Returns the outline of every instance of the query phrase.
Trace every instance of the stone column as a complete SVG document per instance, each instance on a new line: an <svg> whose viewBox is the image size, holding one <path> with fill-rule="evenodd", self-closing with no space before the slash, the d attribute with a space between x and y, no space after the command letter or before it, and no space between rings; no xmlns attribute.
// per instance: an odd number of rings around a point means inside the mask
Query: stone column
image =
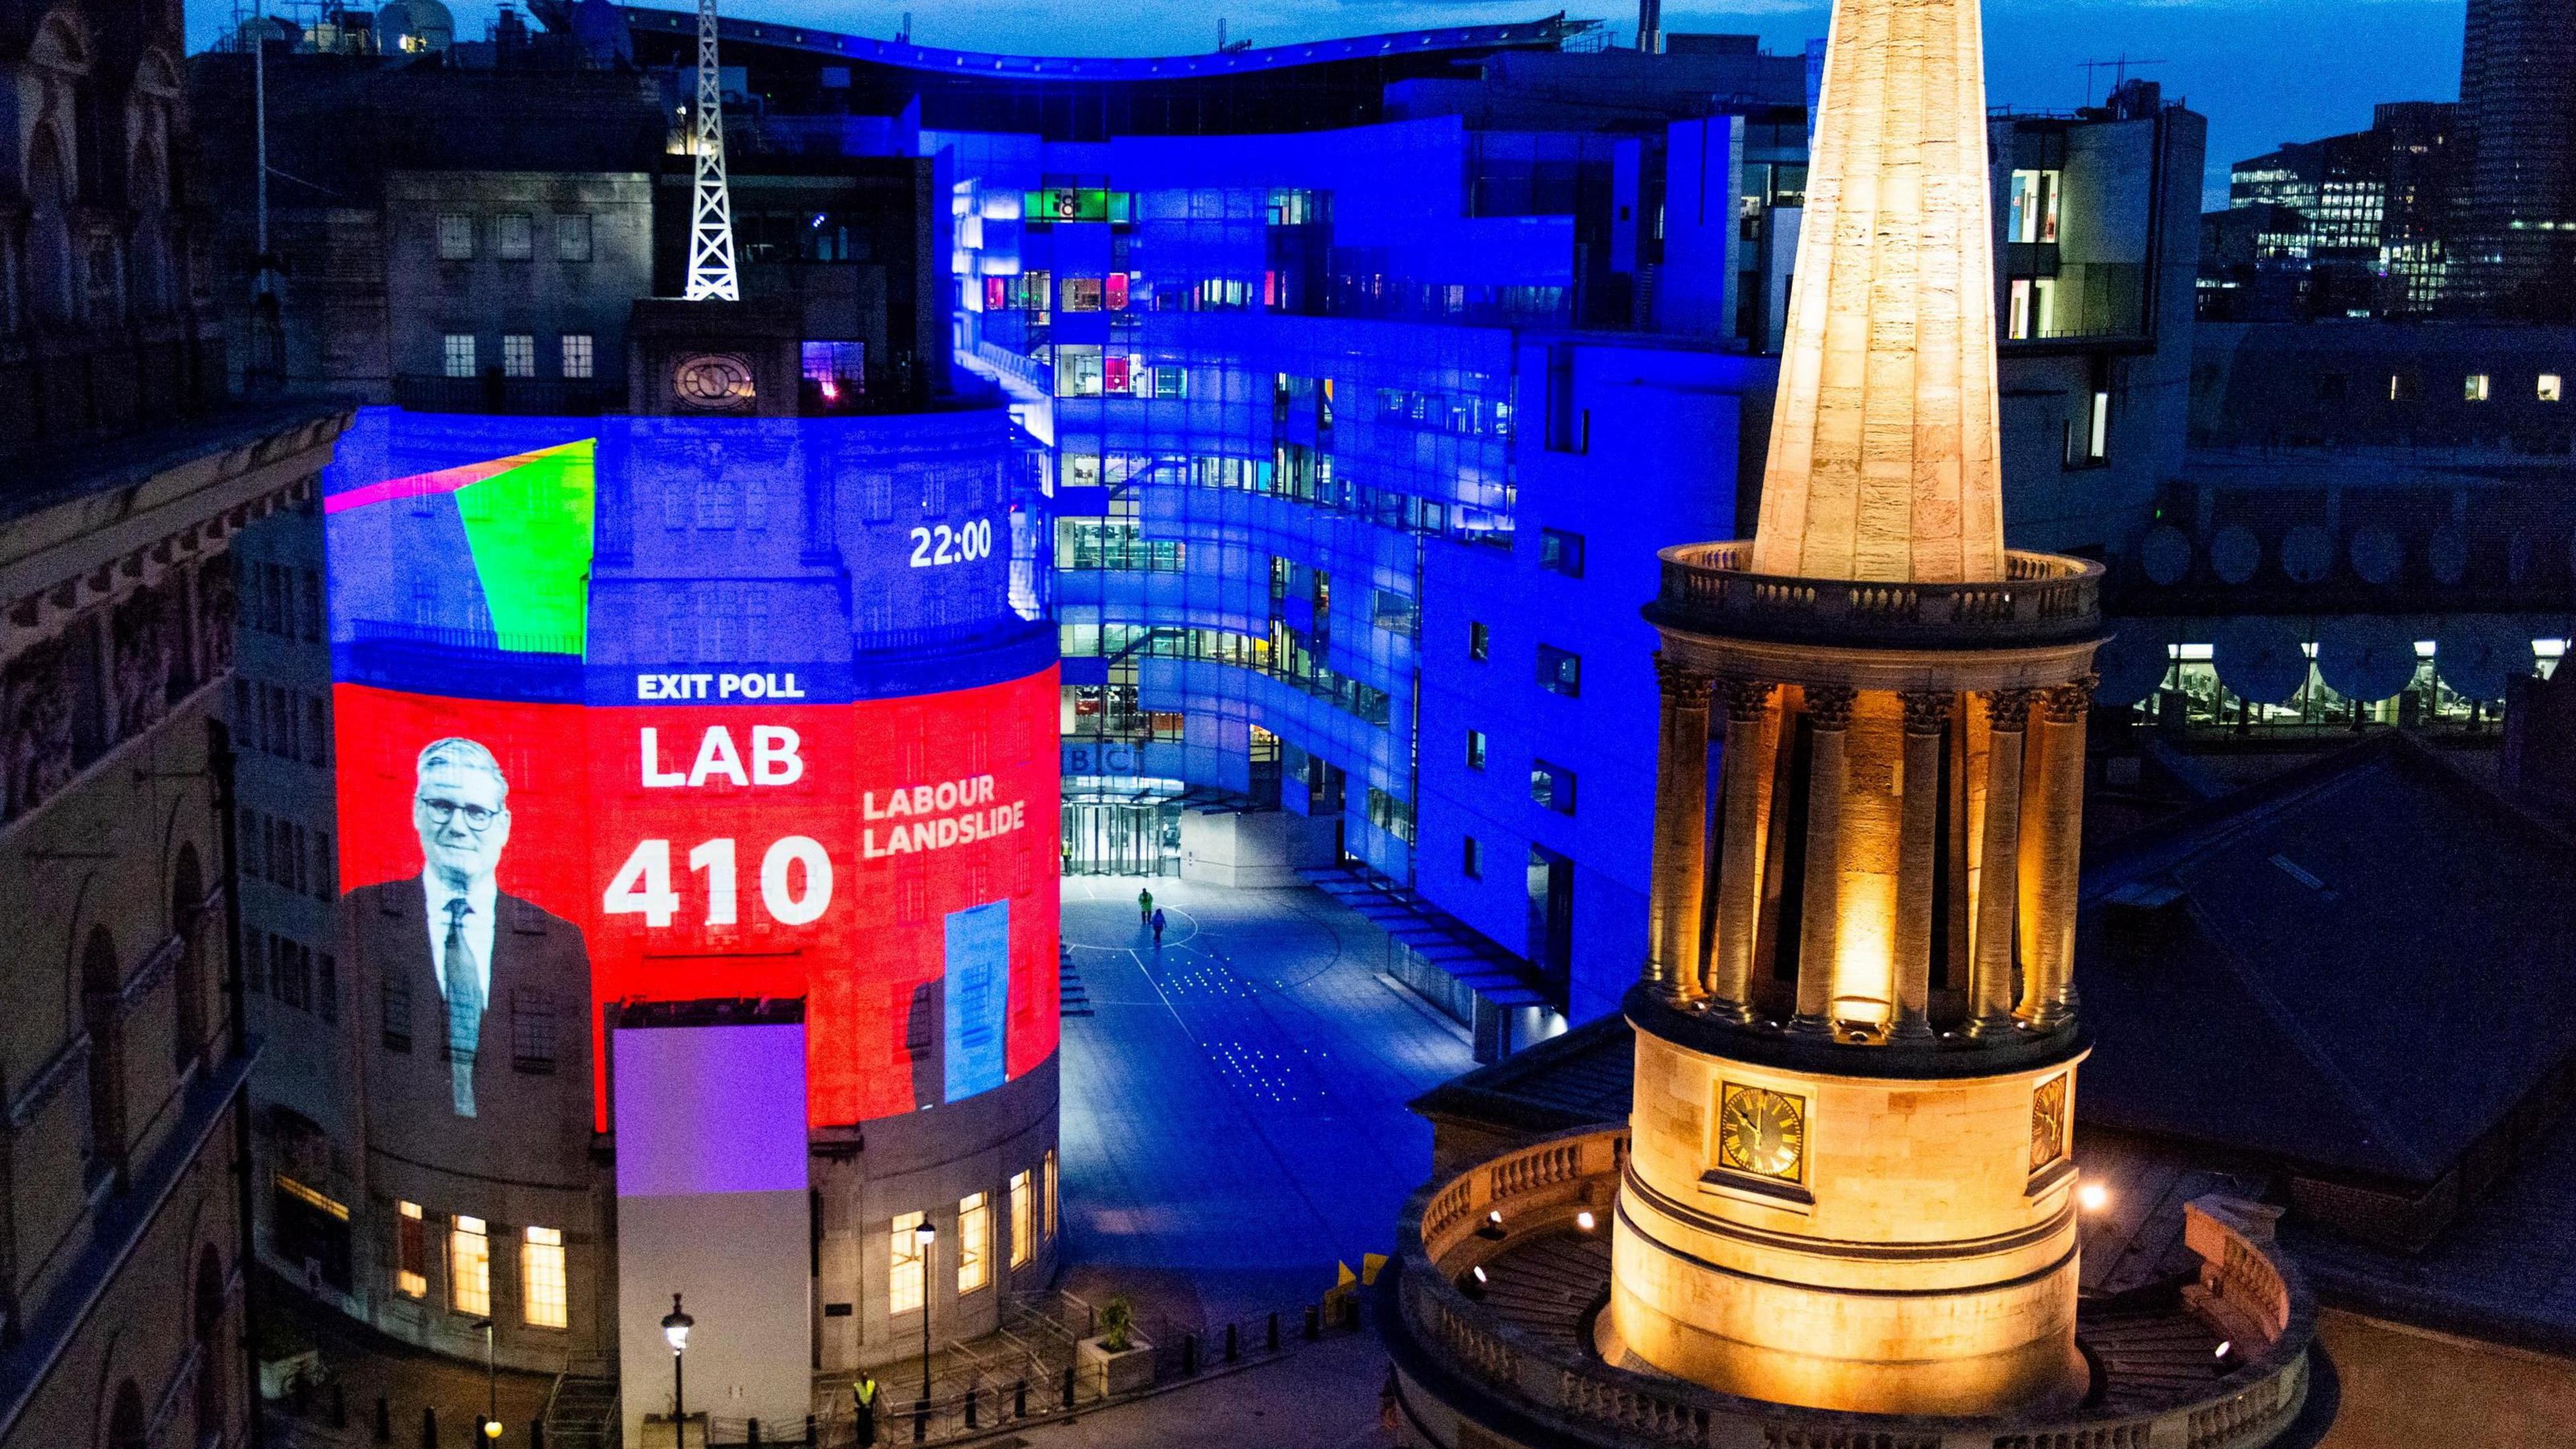
<svg viewBox="0 0 2576 1449"><path fill-rule="evenodd" d="M1657 779L1655 844L1651 882L1650 918L1652 935L1645 977L1665 1000L1681 1004L1701 996L1699 977L1701 904L1706 873L1707 757L1711 679L1659 653L1655 658L1662 699Z"/></svg>
<svg viewBox="0 0 2576 1449"><path fill-rule="evenodd" d="M1934 886L1938 865L1941 746L1955 703L1950 691L1904 692L1903 794L1900 813L1899 864L1894 945L1895 1007L1889 1030L1891 1041L1929 1041L1934 1035L1928 1022L1929 958L1936 923L1933 918Z"/></svg>
<svg viewBox="0 0 2576 1449"><path fill-rule="evenodd" d="M1751 978L1765 865L1763 803L1767 778L1774 767L1773 738L1769 727L1774 685L1732 678L1724 684L1728 708L1723 765L1721 858L1708 987L1712 1014L1737 1022L1751 1021Z"/></svg>
<svg viewBox="0 0 2576 1449"><path fill-rule="evenodd" d="M2035 884L2034 957L2029 964L2019 1015L2035 1030L2054 1030L2073 1017L2076 993L2072 977L2072 951L2076 922L2086 738L2085 722L2093 680L2088 679L2045 690L2041 700L2041 798L2030 813L2033 827L2041 833Z"/></svg>
<svg viewBox="0 0 2576 1449"><path fill-rule="evenodd" d="M1830 1010L1838 936L1841 863L1840 824L1847 784L1846 743L1856 692L1849 687L1817 685L1804 688L1805 708L1811 724L1811 757L1808 787L1807 831L1795 1013L1788 1028L1799 1034L1830 1035Z"/></svg>
<svg viewBox="0 0 2576 1449"><path fill-rule="evenodd" d="M1979 1038L2007 1034L2013 1029L2012 968L2017 899L2018 856L2024 733L2033 690L2004 688L1986 694L1985 701L1990 729L1975 918L1976 930L1968 1033Z"/></svg>

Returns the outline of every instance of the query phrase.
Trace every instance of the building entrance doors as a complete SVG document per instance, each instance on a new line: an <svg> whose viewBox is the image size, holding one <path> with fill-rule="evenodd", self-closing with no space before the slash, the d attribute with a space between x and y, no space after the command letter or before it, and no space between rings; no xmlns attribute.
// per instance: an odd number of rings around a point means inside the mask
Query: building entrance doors
<svg viewBox="0 0 2576 1449"><path fill-rule="evenodd" d="M1176 800L1066 800L1062 804L1062 871L1068 875L1115 875L1178 876L1180 869L1180 803Z"/></svg>

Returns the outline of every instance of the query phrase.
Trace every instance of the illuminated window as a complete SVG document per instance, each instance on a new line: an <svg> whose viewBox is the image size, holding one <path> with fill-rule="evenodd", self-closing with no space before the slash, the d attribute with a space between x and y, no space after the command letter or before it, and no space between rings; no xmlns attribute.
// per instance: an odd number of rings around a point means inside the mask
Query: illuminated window
<svg viewBox="0 0 2576 1449"><path fill-rule="evenodd" d="M2420 394L2420 384L2418 375L2411 371L2401 371L2390 374L2388 396L2391 401L2415 401Z"/></svg>
<svg viewBox="0 0 2576 1449"><path fill-rule="evenodd" d="M490 1248L486 1223L478 1218L458 1214L454 1219L450 1237L450 1275L451 1305L457 1313L486 1318L491 1312L490 1278Z"/></svg>
<svg viewBox="0 0 2576 1449"><path fill-rule="evenodd" d="M1061 283L1061 296L1062 310L1066 312L1094 312L1103 310L1103 279L1096 277L1065 277Z"/></svg>
<svg viewBox="0 0 2576 1449"><path fill-rule="evenodd" d="M531 218L526 213L504 213L495 218L495 250L500 259L513 260L529 260L533 253Z"/></svg>
<svg viewBox="0 0 2576 1449"><path fill-rule="evenodd" d="M1580 658L1575 653L1542 643L1537 646L1536 683L1549 692L1568 697L1580 697Z"/></svg>
<svg viewBox="0 0 2576 1449"><path fill-rule="evenodd" d="M1482 771L1486 765L1488 739L1484 731L1469 729L1467 733L1466 764L1469 769Z"/></svg>
<svg viewBox="0 0 2576 1449"><path fill-rule="evenodd" d="M1034 1249L1032 1185L1029 1172L1023 1171L1013 1175L1008 1183L1012 1234L1010 1263L1015 1270L1031 1261Z"/></svg>
<svg viewBox="0 0 2576 1449"><path fill-rule="evenodd" d="M1104 379L1103 350L1096 346L1077 346L1067 345L1054 348L1054 395L1060 397L1096 397L1102 395Z"/></svg>
<svg viewBox="0 0 2576 1449"><path fill-rule="evenodd" d="M2543 373L2538 375L2536 389L2537 400L2544 403L2556 403L2563 400L2562 376L2555 373Z"/></svg>
<svg viewBox="0 0 2576 1449"><path fill-rule="evenodd" d="M2490 378L2488 374L2469 374L2464 377L2463 395L2465 401L2480 402L2489 400Z"/></svg>
<svg viewBox="0 0 2576 1449"><path fill-rule="evenodd" d="M990 1226L988 1194L979 1192L960 1199L958 1213L957 1290L961 1295L981 1289L987 1282Z"/></svg>
<svg viewBox="0 0 2576 1449"><path fill-rule="evenodd" d="M589 262L592 258L592 217L587 214L563 214L555 217L556 258L560 261L575 262Z"/></svg>
<svg viewBox="0 0 2576 1449"><path fill-rule="evenodd" d="M888 1312L893 1315L923 1308L926 1286L926 1267L917 1231L925 1219L921 1211L897 1215L893 1220L889 1236L890 1268L888 1295Z"/></svg>
<svg viewBox="0 0 2576 1449"><path fill-rule="evenodd" d="M1058 1189L1057 1156L1054 1148L1049 1148L1044 1159L1044 1200L1045 1232L1052 1239L1058 1233Z"/></svg>
<svg viewBox="0 0 2576 1449"><path fill-rule="evenodd" d="M474 229L472 215L461 213L441 213L437 219L437 244L438 258L443 261L468 260L474 256Z"/></svg>
<svg viewBox="0 0 2576 1449"><path fill-rule="evenodd" d="M2058 239L2058 217L2060 173L2054 170L2016 170L2011 175L2008 197L2006 240L2017 243L2055 243Z"/></svg>
<svg viewBox="0 0 2576 1449"><path fill-rule="evenodd" d="M2021 340L2031 337L2031 319L2032 301L2031 278L2014 278L2009 285L2009 304L2006 328L2007 340Z"/></svg>
<svg viewBox="0 0 2576 1449"><path fill-rule="evenodd" d="M451 378L470 378L476 376L476 338L471 334L452 334L443 335L442 356L444 376Z"/></svg>
<svg viewBox="0 0 2576 1449"><path fill-rule="evenodd" d="M594 376L595 358L594 339L591 334L561 334L561 375L567 379L589 379Z"/></svg>
<svg viewBox="0 0 2576 1449"><path fill-rule="evenodd" d="M505 334L502 339L502 362L504 375L511 378L533 378L535 374L534 336L529 334Z"/></svg>
<svg viewBox="0 0 2576 1449"><path fill-rule="evenodd" d="M396 1238L396 1286L399 1293L414 1298L423 1298L428 1294L426 1237L423 1210L419 1204L406 1201L399 1203Z"/></svg>
<svg viewBox="0 0 2576 1449"><path fill-rule="evenodd" d="M2057 334L2054 317L2054 298L2057 282L2052 278L2035 278L2033 282L2034 308L2033 324L2035 337L2046 338Z"/></svg>
<svg viewBox="0 0 2576 1449"><path fill-rule="evenodd" d="M1531 796L1534 803L1568 816L1575 814L1576 778L1573 771L1541 760L1533 762L1531 773Z"/></svg>
<svg viewBox="0 0 2576 1449"><path fill-rule="evenodd" d="M1490 634L1488 626L1484 622L1470 622L1468 651L1471 659L1481 661L1488 659L1490 644Z"/></svg>
<svg viewBox="0 0 2576 1449"><path fill-rule="evenodd" d="M525 1229L521 1269L524 1322L537 1327L563 1328L568 1326L565 1256L560 1230L533 1226Z"/></svg>

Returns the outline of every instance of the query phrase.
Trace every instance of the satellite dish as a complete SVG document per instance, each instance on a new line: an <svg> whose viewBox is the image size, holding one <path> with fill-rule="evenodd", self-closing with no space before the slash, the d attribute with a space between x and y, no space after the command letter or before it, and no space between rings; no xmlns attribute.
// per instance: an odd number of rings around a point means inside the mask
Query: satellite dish
<svg viewBox="0 0 2576 1449"><path fill-rule="evenodd" d="M2341 697L2373 704L2402 692L2415 678L2418 666L2412 632L2395 620L2372 615L2327 619L2320 624L2316 662L2323 683Z"/></svg>
<svg viewBox="0 0 2576 1449"><path fill-rule="evenodd" d="M2170 623L2133 618L2120 623L2117 631L2098 648L2094 663L2099 679L2094 696L2099 706L2116 709L2134 706L2153 696L2172 669Z"/></svg>
<svg viewBox="0 0 2576 1449"><path fill-rule="evenodd" d="M2252 703L2274 705L2285 703L2306 683L2310 663L2301 645L2299 631L2287 620L2277 616L2247 615L2223 622L2213 634L2213 664L2225 688Z"/></svg>
<svg viewBox="0 0 2576 1449"><path fill-rule="evenodd" d="M2394 534L2385 528L2367 527L2354 531L2349 547L2351 561L2355 571L2364 581L2374 585L2386 585L2395 581L2403 565L2404 551Z"/></svg>
<svg viewBox="0 0 2576 1449"><path fill-rule="evenodd" d="M2171 524L2160 524L2149 531L2142 541L2139 553L2141 567L2151 582L2168 587L2179 583L2189 574L2193 556L2192 542L2184 532Z"/></svg>
<svg viewBox="0 0 2576 1449"><path fill-rule="evenodd" d="M2324 581L2333 569L2333 537L2323 528L2314 524L2300 524L2288 530L2281 547L2281 564L2286 575L2297 584L2314 584Z"/></svg>
<svg viewBox="0 0 2576 1449"><path fill-rule="evenodd" d="M2428 564L2436 580L2444 586L2457 586L2465 576L2468 554L2465 538L2457 527L2446 524L2436 528L2428 540L2427 551Z"/></svg>
<svg viewBox="0 0 2576 1449"><path fill-rule="evenodd" d="M2261 562L2261 548L2254 535L2243 526L2230 524L2220 529L2212 539L2210 552L2213 570L2223 582L2232 585L2243 585L2253 577Z"/></svg>
<svg viewBox="0 0 2576 1449"><path fill-rule="evenodd" d="M2436 635L2435 669L2442 683L2463 698L2479 701L2495 701L2504 698L2507 676L2532 673L2534 665L2527 631L2492 617L2457 617L2445 621Z"/></svg>

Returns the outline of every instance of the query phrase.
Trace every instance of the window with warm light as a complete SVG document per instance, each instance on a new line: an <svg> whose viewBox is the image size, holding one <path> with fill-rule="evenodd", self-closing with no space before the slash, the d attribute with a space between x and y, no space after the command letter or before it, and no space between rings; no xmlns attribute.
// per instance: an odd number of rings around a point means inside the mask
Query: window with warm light
<svg viewBox="0 0 2576 1449"><path fill-rule="evenodd" d="M487 1318L491 1311L490 1272L490 1247L486 1222L479 1218L459 1214L453 1220L450 1238L450 1304L457 1313Z"/></svg>
<svg viewBox="0 0 2576 1449"><path fill-rule="evenodd" d="M912 1212L894 1216L889 1235L890 1269L888 1295L888 1313L896 1314L919 1310L923 1307L926 1288L926 1265L918 1231L924 1220L924 1213Z"/></svg>
<svg viewBox="0 0 2576 1449"><path fill-rule="evenodd" d="M2537 401L2545 403L2556 403L2563 400L2563 382L2561 374L2553 373L2542 373L2537 376L2536 389Z"/></svg>
<svg viewBox="0 0 2576 1449"><path fill-rule="evenodd" d="M977 1192L960 1199L957 1259L957 1290L961 1295L981 1289L987 1283L990 1222L988 1194Z"/></svg>
<svg viewBox="0 0 2576 1449"><path fill-rule="evenodd" d="M568 1301L565 1254L561 1230L532 1226L525 1229L521 1263L523 1318L528 1325L550 1328L568 1327Z"/></svg>
<svg viewBox="0 0 2576 1449"><path fill-rule="evenodd" d="M415 1202L399 1202L396 1229L396 1286L399 1293L412 1298L423 1298L428 1294L426 1234L423 1208Z"/></svg>
<svg viewBox="0 0 2576 1449"><path fill-rule="evenodd" d="M1016 1269L1027 1264L1033 1255L1033 1206L1030 1173L1023 1171L1013 1175L1008 1183L1011 1221L1011 1266Z"/></svg>
<svg viewBox="0 0 2576 1449"><path fill-rule="evenodd" d="M2061 173L2056 170L2016 170L2011 173L2008 195L2006 240L2015 243L2053 243L2058 241L2059 199Z"/></svg>
<svg viewBox="0 0 2576 1449"><path fill-rule="evenodd" d="M2486 374L2469 374L2464 377L2463 395L2464 401L2479 402L2488 400L2490 393L2490 376Z"/></svg>
<svg viewBox="0 0 2576 1449"><path fill-rule="evenodd" d="M1044 1209L1045 1231L1049 1238L1053 1238L1059 1230L1058 1205L1057 1157L1054 1148L1049 1148L1044 1159Z"/></svg>

